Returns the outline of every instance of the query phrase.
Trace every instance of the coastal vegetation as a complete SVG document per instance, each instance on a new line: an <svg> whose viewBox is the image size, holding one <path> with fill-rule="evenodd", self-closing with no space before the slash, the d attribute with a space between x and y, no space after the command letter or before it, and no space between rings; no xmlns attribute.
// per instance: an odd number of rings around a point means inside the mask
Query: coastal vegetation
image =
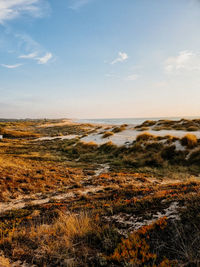
<svg viewBox="0 0 200 267"><path fill-rule="evenodd" d="M164 120L152 121L148 120L143 123L142 124L135 127L135 128L139 130L142 128L146 127L150 127L154 130L156 131L165 130L169 130L188 131L199 131L200 129L200 120L198 119L188 120L190 119L182 119L180 120Z"/></svg>
<svg viewBox="0 0 200 267"><path fill-rule="evenodd" d="M0 266L7 266L54 266L198 266L200 262L200 210L199 206L200 196L200 141L195 134L185 133L181 138L170 134L161 137L158 130L154 135L147 131L139 132L133 141L119 145L108 139L101 138L105 131L114 133L115 139L124 132L130 131L128 126L122 126L123 130L116 130L117 126L106 127L87 124L81 124L60 120L38 120L34 121L1 121L1 130L4 135L0 143ZM159 122L147 122L141 127L152 127ZM92 138L88 142L84 140L94 136L100 136L96 143ZM71 136L71 139L63 139L62 136ZM12 135L5 135L6 132L12 132ZM167 122L168 126L175 123Z"/></svg>

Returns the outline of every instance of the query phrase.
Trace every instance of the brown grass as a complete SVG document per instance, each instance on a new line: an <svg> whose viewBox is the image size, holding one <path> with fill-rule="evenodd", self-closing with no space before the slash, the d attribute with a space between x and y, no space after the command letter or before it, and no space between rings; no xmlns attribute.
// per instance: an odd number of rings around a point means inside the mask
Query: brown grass
<svg viewBox="0 0 200 267"><path fill-rule="evenodd" d="M145 141L149 140L156 139L156 136L151 134L147 132L145 132L141 134L136 137L136 141Z"/></svg>
<svg viewBox="0 0 200 267"><path fill-rule="evenodd" d="M83 147L86 148L97 148L98 147L97 143L93 142L94 141L86 142L82 141L80 142Z"/></svg>
<svg viewBox="0 0 200 267"><path fill-rule="evenodd" d="M39 134L33 132L23 131L17 131L13 130L1 129L0 132L1 136L2 134L4 138L31 138L35 137L33 138L39 137Z"/></svg>
<svg viewBox="0 0 200 267"><path fill-rule="evenodd" d="M181 139L181 143L183 146L187 146L188 148L192 148L196 146L198 142L197 137L195 135L191 134L187 134Z"/></svg>
<svg viewBox="0 0 200 267"><path fill-rule="evenodd" d="M49 192L60 189L70 184L73 184L75 180L79 180L81 172L78 170L66 168L67 167L57 162L45 162L37 160L31 160L27 158L20 158L2 155L0 155L0 176L1 180L0 187L0 201L4 201L10 198L14 199L20 196L32 193L43 192Z"/></svg>
<svg viewBox="0 0 200 267"><path fill-rule="evenodd" d="M106 138L114 135L114 133L109 131L107 132L105 132L102 137L102 138Z"/></svg>
<svg viewBox="0 0 200 267"><path fill-rule="evenodd" d="M3 256L0 256L0 266L3 267L11 267L11 265L9 259Z"/></svg>
<svg viewBox="0 0 200 267"><path fill-rule="evenodd" d="M77 241L79 243L86 235L90 233L94 228L92 220L86 213L74 214L75 213L67 214L59 211L59 216L52 225L42 224L40 225L36 224L29 227L13 228L6 237L1 237L0 245L9 244L12 252L13 259L28 259L29 263L31 259L40 266L45 266L39 264L46 264L54 262L61 262L64 260L72 258L74 253ZM10 262L5 259L5 263ZM10 265L5 265L6 267Z"/></svg>
<svg viewBox="0 0 200 267"><path fill-rule="evenodd" d="M111 131L114 133L118 133L123 131L126 130L127 125L124 124L118 127L116 127Z"/></svg>

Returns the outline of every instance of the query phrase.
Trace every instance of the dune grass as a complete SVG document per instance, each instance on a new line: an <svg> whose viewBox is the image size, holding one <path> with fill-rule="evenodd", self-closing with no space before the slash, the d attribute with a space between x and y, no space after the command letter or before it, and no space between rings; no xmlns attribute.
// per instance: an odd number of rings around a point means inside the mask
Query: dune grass
<svg viewBox="0 0 200 267"><path fill-rule="evenodd" d="M52 224L42 224L34 223L27 226L10 229L9 233L5 236L1 236L0 242L0 246L9 245L12 252L12 256L13 260L18 259L23 260L25 259L30 262L34 262L38 266L66 262L74 257L73 262L77 264L76 261L76 244L79 242L83 242L83 240L94 228L94 221L86 213L74 214L73 213L67 214L63 212L59 211L58 219L57 217ZM5 263L8 262L5 258Z"/></svg>
<svg viewBox="0 0 200 267"><path fill-rule="evenodd" d="M15 138L3 140L0 144L0 195L1 207L10 203L26 198L25 207L21 209L5 211L0 214L0 266L12 266L13 262L20 261L24 264L49 267L60 266L78 267L103 266L199 266L200 262L200 216L199 202L200 198L200 183L197 177L200 172L200 155L199 140L194 142L194 138L187 138L184 150L178 150L179 140L172 136L160 137L143 133L137 140L127 146L117 146L110 141L100 146L93 142L82 142L78 139L68 140L54 140L46 142L40 142ZM56 129L45 128L39 132L55 134L69 131L81 133L86 132L76 125L69 126L56 126ZM28 200L28 196L35 200L45 200L49 195L49 203L31 204ZM32 122L23 127L24 132L35 132ZM17 123L9 123L9 130L19 130ZM58 198L62 193L70 195L65 198Z"/></svg>
<svg viewBox="0 0 200 267"><path fill-rule="evenodd" d="M197 146L198 141L196 136L192 134L187 134L181 139L181 143L183 146L187 146L189 148L195 148L193 147Z"/></svg>
<svg viewBox="0 0 200 267"><path fill-rule="evenodd" d="M142 141L153 140L157 138L156 136L147 132L143 132L145 133L140 134L136 137L136 141Z"/></svg>
<svg viewBox="0 0 200 267"><path fill-rule="evenodd" d="M106 138L110 137L114 135L114 132L106 131L108 132L104 132L104 135L103 133L102 138Z"/></svg>

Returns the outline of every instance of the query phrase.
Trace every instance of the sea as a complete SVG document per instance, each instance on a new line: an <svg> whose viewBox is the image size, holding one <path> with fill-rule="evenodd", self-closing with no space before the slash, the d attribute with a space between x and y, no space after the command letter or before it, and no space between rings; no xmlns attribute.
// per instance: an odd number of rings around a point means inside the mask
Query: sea
<svg viewBox="0 0 200 267"><path fill-rule="evenodd" d="M185 119L200 119L200 116L187 116L183 117L153 117L135 118L117 118L93 119L77 119L74 121L81 123L85 123L100 124L117 125L125 124L138 125L143 123L144 121L149 120L156 120L154 121L161 120L179 120L184 118Z"/></svg>

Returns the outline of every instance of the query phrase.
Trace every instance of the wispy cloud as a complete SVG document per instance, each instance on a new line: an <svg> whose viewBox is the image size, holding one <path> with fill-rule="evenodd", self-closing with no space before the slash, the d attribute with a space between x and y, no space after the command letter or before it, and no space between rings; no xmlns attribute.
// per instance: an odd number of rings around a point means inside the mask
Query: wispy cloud
<svg viewBox="0 0 200 267"><path fill-rule="evenodd" d="M165 72L170 73L175 73L183 71L200 71L200 53L194 53L196 52L185 50L187 51L180 51L178 55L173 57L169 57L164 63L164 66Z"/></svg>
<svg viewBox="0 0 200 267"><path fill-rule="evenodd" d="M138 79L140 76L137 74L131 74L133 75L130 75L125 79L129 81L134 81Z"/></svg>
<svg viewBox="0 0 200 267"><path fill-rule="evenodd" d="M41 45L32 39L30 36L24 34L22 35L16 35L16 37L20 39L21 44L21 48L30 53L20 55L19 58L24 59L31 59L37 61L38 64L46 64L53 56L51 52L45 51L45 49L41 47Z"/></svg>
<svg viewBox="0 0 200 267"><path fill-rule="evenodd" d="M46 1L36 0L0 0L0 23L2 24L7 21L17 18L25 14L27 14L34 17L39 17L43 16L46 10L47 10L48 4Z"/></svg>
<svg viewBox="0 0 200 267"><path fill-rule="evenodd" d="M17 64L13 65L1 64L2 67L10 69L14 69L19 67L23 65L24 64Z"/></svg>
<svg viewBox="0 0 200 267"><path fill-rule="evenodd" d="M106 76L104 77L111 78L117 78L117 79L121 77L119 76L114 73L108 73L104 75Z"/></svg>
<svg viewBox="0 0 200 267"><path fill-rule="evenodd" d="M24 55L20 55L19 58L26 59L33 59L37 57L38 53L39 52L35 52L28 54Z"/></svg>
<svg viewBox="0 0 200 267"><path fill-rule="evenodd" d="M70 5L69 6L70 9L76 10L84 6L85 5L90 4L88 3L92 2L92 0L72 0Z"/></svg>
<svg viewBox="0 0 200 267"><path fill-rule="evenodd" d="M38 64L45 64L54 56L50 53L46 53L43 57L39 57L37 58L38 62Z"/></svg>
<svg viewBox="0 0 200 267"><path fill-rule="evenodd" d="M128 55L124 52L119 52L118 55L118 57L110 63L113 64L111 65L115 64L119 62L123 62L127 60L128 59Z"/></svg>

